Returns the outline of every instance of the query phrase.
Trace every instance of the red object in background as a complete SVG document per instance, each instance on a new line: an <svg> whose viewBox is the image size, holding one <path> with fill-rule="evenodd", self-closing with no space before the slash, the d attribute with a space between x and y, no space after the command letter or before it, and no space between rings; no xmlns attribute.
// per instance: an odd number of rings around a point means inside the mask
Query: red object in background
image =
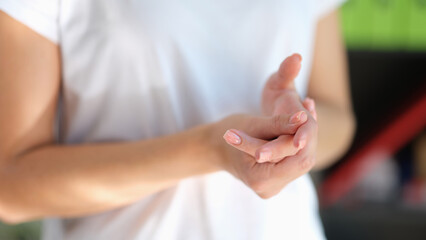
<svg viewBox="0 0 426 240"><path fill-rule="evenodd" d="M424 90L421 90L420 95L413 103L400 114L385 128L377 134L357 151L353 154L320 185L319 191L322 207L327 207L334 204L352 189L357 183L380 163L388 159L409 141L425 128L426 124L426 94Z"/></svg>

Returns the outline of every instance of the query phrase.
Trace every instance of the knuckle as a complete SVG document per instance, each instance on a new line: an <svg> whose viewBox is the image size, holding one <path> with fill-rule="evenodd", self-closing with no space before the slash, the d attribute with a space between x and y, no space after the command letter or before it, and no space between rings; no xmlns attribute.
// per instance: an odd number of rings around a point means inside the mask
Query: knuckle
<svg viewBox="0 0 426 240"><path fill-rule="evenodd" d="M281 115L274 115L272 121L273 119L273 129L277 132L279 132L281 128L281 120L282 122L281 117L282 119Z"/></svg>
<svg viewBox="0 0 426 240"><path fill-rule="evenodd" d="M301 170L307 172L313 168L315 164L315 161L313 157L310 157L306 156L302 158L300 162L300 166Z"/></svg>
<svg viewBox="0 0 426 240"><path fill-rule="evenodd" d="M257 195L261 198L265 200L271 198L273 195L266 193L257 193Z"/></svg>
<svg viewBox="0 0 426 240"><path fill-rule="evenodd" d="M282 184L282 187L278 188L280 189L275 188L271 189L268 183L268 181L262 180L263 181L258 181L252 182L252 186L251 184L250 187L259 197L263 199L267 199L271 198L279 193L282 189L286 187L287 183Z"/></svg>
<svg viewBox="0 0 426 240"><path fill-rule="evenodd" d="M281 189L278 190L266 192L258 193L257 194L260 198L265 199L263 200L269 199L273 197L279 193Z"/></svg>
<svg viewBox="0 0 426 240"><path fill-rule="evenodd" d="M273 117L273 129L278 133L283 133L281 132L285 131L285 126L287 126L288 121L284 115L276 115L274 116Z"/></svg>
<svg viewBox="0 0 426 240"><path fill-rule="evenodd" d="M250 180L248 184L251 189L257 193L261 193L265 192L267 185L267 181L263 180Z"/></svg>

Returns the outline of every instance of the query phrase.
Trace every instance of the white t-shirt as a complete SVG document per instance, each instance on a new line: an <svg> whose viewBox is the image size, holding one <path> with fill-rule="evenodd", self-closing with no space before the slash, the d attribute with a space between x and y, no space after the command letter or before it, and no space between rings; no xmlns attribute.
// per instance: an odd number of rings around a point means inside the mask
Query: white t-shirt
<svg viewBox="0 0 426 240"><path fill-rule="evenodd" d="M319 18L336 7L341 0L266 0L258 1L236 0L143 0L137 1L104 0L0 0L0 9L61 47L62 61L63 100L58 142L74 143L137 140L175 133L203 123L215 121L234 113L260 113L260 93L265 82L285 57L295 52L303 54L303 67L295 83L301 96L305 95L312 57L315 26ZM44 240L67 239L71 240L118 239L183 239L187 240L214 239L222 240L277 239L324 239L317 211L316 195L309 176L305 175L290 184L278 195L268 200L262 200L241 182L225 171L182 180L177 186L152 195L126 207L87 217L68 219L46 219L44 226Z"/></svg>

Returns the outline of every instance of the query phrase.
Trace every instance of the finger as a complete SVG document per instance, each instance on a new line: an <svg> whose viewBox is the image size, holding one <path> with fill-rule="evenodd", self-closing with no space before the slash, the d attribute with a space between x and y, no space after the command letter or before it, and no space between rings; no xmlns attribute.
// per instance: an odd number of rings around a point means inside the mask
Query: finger
<svg viewBox="0 0 426 240"><path fill-rule="evenodd" d="M275 101L274 104L274 113L285 113L289 114L294 113L300 111L306 111L308 114L309 112L304 106L296 90L288 89L287 89L279 91L282 93Z"/></svg>
<svg viewBox="0 0 426 240"><path fill-rule="evenodd" d="M274 195L280 191L284 187L291 182L310 171L315 164L315 157L311 154L316 146L316 142L311 142L305 147L307 148L302 149L295 155L287 157L277 163L267 162L255 165L262 169L268 172L269 179L268 184L257 184L258 186L256 193L257 193L266 198Z"/></svg>
<svg viewBox="0 0 426 240"><path fill-rule="evenodd" d="M295 155L284 158L282 161L276 163L272 171L274 176L280 177L285 177L284 181L288 183L303 175L311 170L315 164L315 156L311 155L312 149L316 147L314 143L309 143L306 147L302 149Z"/></svg>
<svg viewBox="0 0 426 240"><path fill-rule="evenodd" d="M273 89L284 89L290 86L293 82L293 81L297 76L299 72L301 67L301 63L302 59L301 55L296 53L286 58L281 64L277 73L277 74L273 75L270 87Z"/></svg>
<svg viewBox="0 0 426 240"><path fill-rule="evenodd" d="M306 98L303 102L303 106L308 110L315 120L317 120L317 115L315 107L315 102L314 100L310 98Z"/></svg>
<svg viewBox="0 0 426 240"><path fill-rule="evenodd" d="M231 129L227 131L226 132L223 137L227 143L235 148L248 154L254 157L255 155L256 149L268 142L266 141L261 139L255 138L241 131L235 129Z"/></svg>
<svg viewBox="0 0 426 240"><path fill-rule="evenodd" d="M275 138L281 135L288 134L295 134L298 128L308 120L308 114L303 111L299 111L292 115L286 114L277 115L270 117L258 117L252 122L251 127L257 131L251 135L255 136L254 137L263 139L267 140Z"/></svg>
<svg viewBox="0 0 426 240"><path fill-rule="evenodd" d="M278 162L284 158L290 156L295 155L299 150L294 144L293 139L293 135L282 135L278 137L278 138L263 145L256 151L255 158L258 163L271 162Z"/></svg>
<svg viewBox="0 0 426 240"><path fill-rule="evenodd" d="M298 94L295 90L282 90L283 94L276 99L274 104L274 108L273 115L276 115L285 113L289 114L294 113L298 111L306 110L305 109Z"/></svg>
<svg viewBox="0 0 426 240"><path fill-rule="evenodd" d="M306 99L302 102L304 107L312 114L314 112L314 108L315 108L313 100L310 98L304 98Z"/></svg>
<svg viewBox="0 0 426 240"><path fill-rule="evenodd" d="M317 134L317 124L313 117L309 117L307 122L299 127L293 138L294 144L298 149L304 148L309 139L316 134Z"/></svg>

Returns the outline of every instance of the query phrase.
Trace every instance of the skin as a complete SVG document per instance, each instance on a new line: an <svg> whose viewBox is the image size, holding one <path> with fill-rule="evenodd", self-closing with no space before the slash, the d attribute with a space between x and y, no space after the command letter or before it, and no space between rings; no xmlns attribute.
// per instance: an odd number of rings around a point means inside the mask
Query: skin
<svg viewBox="0 0 426 240"><path fill-rule="evenodd" d="M329 69L319 70L314 68L323 67L318 61L323 61L324 53L316 51L311 85L325 85L322 92L310 87L309 94L317 100L316 114L311 100L301 101L291 86L292 80L281 78L283 84L273 91L280 91L275 100L264 100L267 106L273 105L277 110L263 116L233 115L215 123L195 127L177 134L148 140L128 142L64 145L55 144L52 130L60 84L60 51L58 46L52 43L0 11L0 101L0 219L11 224L48 216L70 217L87 215L109 210L132 203L146 196L174 185L182 179L192 176L225 170L239 178L262 198L272 197L291 181L309 171L314 165L315 154L319 163L326 166L331 161L321 161L344 151L345 144L340 144L341 139L350 139L352 132L332 118L352 119L351 111L346 109L350 105L348 94L328 93L326 85L346 86L346 68L335 61L344 61L343 48L331 53ZM335 21L335 17L328 17L320 23L316 47L331 47L321 38L329 38L330 30L330 21ZM271 147L278 157L259 164L260 147ZM318 153L315 148L318 126L314 118L317 113L319 124L332 138L323 138L319 130ZM241 144L229 145L229 133L237 133L241 138ZM342 97L347 100L348 105L341 105ZM306 139L304 143L299 143L303 135ZM333 151L326 147L334 143ZM284 66L278 72L287 71ZM334 66L344 68L336 70ZM253 144L248 144L250 137ZM281 147L280 141L286 142ZM337 32L331 36L338 37ZM303 111L307 118L301 116ZM285 160L277 161L283 156ZM344 137L341 132L348 133ZM222 139L224 132L226 141Z"/></svg>
<svg viewBox="0 0 426 240"><path fill-rule="evenodd" d="M319 24L315 42L314 58L309 86L308 87L308 96L315 100L316 106L315 106L318 117L318 137L317 160L315 169L323 169L331 165L343 155L349 147L355 132L356 124L351 102L350 93L346 54L339 23L339 13L335 12L321 20Z"/></svg>
<svg viewBox="0 0 426 240"><path fill-rule="evenodd" d="M315 161L317 137L317 128L316 119L312 116L316 114L314 105L311 99L301 102L295 89L294 80L300 71L302 58L299 54L294 54L286 59L281 65L278 71L272 75L267 82L263 92L262 106L265 115L270 115L277 116L294 112L298 112L297 117L304 122L304 123L294 135L282 135L275 139L259 146L254 155L258 163L267 162L278 162L282 160L286 157L287 160L293 158L292 154L303 162L310 161ZM308 103L311 111L307 110ZM250 139L245 139L246 143ZM252 137L249 141L253 141Z"/></svg>
<svg viewBox="0 0 426 240"><path fill-rule="evenodd" d="M315 169L319 170L327 167L335 162L347 149L350 145L356 126L350 99L346 57L340 30L338 13L337 11L324 18L319 22L315 42L314 58L310 82L308 90L308 98L303 101L301 106L300 101L296 101L297 97L287 98L291 95L296 95L293 81L301 67L301 56L293 56L282 63L278 71L270 77L263 91L262 106L265 115L276 115L284 112L299 111L309 112L311 117L295 136L282 135L272 142L256 145L257 149L243 149L232 143L228 143L239 149L248 153L256 151L255 155L257 162L279 162L295 151L291 141L296 147L302 135L308 138L308 146L296 155L315 162ZM260 152L267 152L266 157L260 158ZM247 136L245 141L255 141Z"/></svg>

